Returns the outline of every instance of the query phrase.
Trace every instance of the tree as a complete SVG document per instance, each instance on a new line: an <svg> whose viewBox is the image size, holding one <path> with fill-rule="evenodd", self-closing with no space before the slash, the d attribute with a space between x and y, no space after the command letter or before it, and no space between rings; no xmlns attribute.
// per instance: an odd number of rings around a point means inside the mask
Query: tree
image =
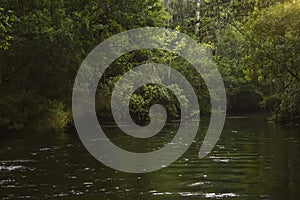
<svg viewBox="0 0 300 200"><path fill-rule="evenodd" d="M300 112L300 92L299 88L300 80L299 70L300 58L300 1L292 1L294 2L281 3L264 10L253 19L249 21L245 28L246 32L246 39L245 48L247 51L244 57L244 63L246 67L245 72L248 77L258 77L259 80L267 82L270 86L270 91L264 101L265 105L271 105L275 113L276 120L282 122L295 122L299 120Z"/></svg>
<svg viewBox="0 0 300 200"><path fill-rule="evenodd" d="M213 1L209 0L190 0L184 1L176 0L169 4L169 10L173 17L170 26L190 35L204 45L211 51L219 69L223 76L227 91L228 103L228 108L229 112L240 112L257 111L259 108L259 103L262 97L261 86L257 81L244 79L243 67L241 60L244 52L240 44L244 41L244 37L241 33L243 24L256 12L277 2L273 0L264 1L250 0L244 1L230 0L226 1L222 0ZM208 94L204 94L205 86L201 85L199 94L207 101L209 101ZM190 73L186 73L188 77Z"/></svg>
<svg viewBox="0 0 300 200"><path fill-rule="evenodd" d="M71 99L72 89L77 70L89 51L105 39L115 34L128 29L144 26L164 26L168 19L168 14L164 11L161 0L140 0L136 1L118 0L89 1L73 0L65 0L17 1L3 0L0 6L7 10L12 10L18 20L11 29L13 37L10 42L11 46L8 50L0 52L0 127L7 129L21 129L27 127L38 126L44 129L63 129L70 119ZM1 10L1 20L5 18ZM5 30L10 27L5 25ZM3 35L1 31L1 43Z"/></svg>

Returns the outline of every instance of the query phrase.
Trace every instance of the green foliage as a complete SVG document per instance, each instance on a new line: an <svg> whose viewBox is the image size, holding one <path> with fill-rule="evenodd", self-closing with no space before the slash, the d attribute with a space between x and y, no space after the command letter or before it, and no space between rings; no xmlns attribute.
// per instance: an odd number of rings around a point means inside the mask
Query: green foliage
<svg viewBox="0 0 300 200"><path fill-rule="evenodd" d="M242 112L259 110L259 106L263 106L274 111L276 120L285 122L294 121L299 117L299 105L297 99L299 91L293 87L299 83L299 26L299 1L287 0L268 0L264 1L254 0L238 1L240 0L216 1L205 0L197 1L195 0L185 1L174 0L169 6L169 10L173 15L170 26L186 33L195 38L213 52L215 60L223 76L227 92L229 112ZM197 6L197 2L200 2L200 6Z"/></svg>
<svg viewBox="0 0 300 200"><path fill-rule="evenodd" d="M259 108L259 103L263 95L260 84L256 81L250 80L245 78L243 73L244 69L241 59L244 55L244 50L241 45L243 43L244 37L240 32L242 28L242 24L249 19L251 15L259 9L266 7L273 2L267 1L263 2L254 0L244 1L200 1L200 6L197 6L196 1L184 1L172 1L170 7L171 13L175 13L171 26L183 31L196 39L211 51L219 69L223 76L227 92L228 104L229 112L240 112L257 111ZM196 85L201 85L200 89L196 91L203 99L199 102L206 102L200 107L206 108L206 112L211 111L207 105L209 101L209 94L205 93L206 89L196 75L192 80L199 80ZM188 77L190 73L183 74ZM195 15L198 10L199 16ZM179 67L183 65L178 63ZM187 71L190 72L190 67Z"/></svg>
<svg viewBox="0 0 300 200"><path fill-rule="evenodd" d="M200 0L173 0L165 10L161 0L140 0L132 1L124 0L114 1L110 0L94 1L70 0L38 0L19 1L1 0L0 8L0 128L18 130L29 127L44 129L63 129L70 120L71 97L73 82L81 62L95 46L110 36L129 29L148 26L161 27L169 27L189 35L205 46L211 52L224 78L229 102L228 106L230 111L241 112L258 109L259 102L263 99L261 105L274 111L276 120L282 122L295 122L299 120L299 64L300 4L298 0L245 0ZM149 62L155 62L171 66L185 76L194 87L200 104L201 114L210 112L209 96L206 86L198 73L183 59L173 53L151 49L131 52L117 59L105 73L99 83L96 108L99 116L105 118L110 116L110 96L115 84L124 73L137 66ZM131 98L130 111L136 120L148 120L149 106L161 101L168 111L171 118L176 119L180 112L178 100L169 90L159 86L150 84L138 89ZM170 35L163 38L156 39L172 42L176 41L178 51L184 48L185 43ZM173 89L187 103L178 85L173 85Z"/></svg>
<svg viewBox="0 0 300 200"><path fill-rule="evenodd" d="M8 10L6 10L0 6L0 49L7 49L9 46L9 42L12 38L12 36L10 34L12 24L16 19L16 18L12 13L12 11Z"/></svg>
<svg viewBox="0 0 300 200"><path fill-rule="evenodd" d="M6 94L5 96L3 91L1 91L2 97L0 101L1 112L0 115L0 121L1 127L10 130L19 130L25 128L33 128L41 130L46 130L50 129L55 130L63 130L68 122L69 118L68 114L65 110L65 106L61 102L54 100L49 100L36 95L32 92L19 91L18 95L14 94Z"/></svg>
<svg viewBox="0 0 300 200"><path fill-rule="evenodd" d="M300 1L296 1L294 2L278 4L262 11L255 16L245 27L246 33L245 47L246 51L243 61L246 68L245 72L248 77L256 77L261 81L265 82L270 86L270 91L265 100L265 105L269 105L271 101L269 100L276 98L276 103L274 102L273 110L277 121L284 122L295 122L299 120L300 113L299 94L299 89L300 75L299 77L300 51Z"/></svg>
<svg viewBox="0 0 300 200"><path fill-rule="evenodd" d="M96 106L97 114L106 113L111 110L110 107L110 98L115 85L122 75L135 67L148 62L152 62L164 64L169 63L171 58L174 58L174 69L177 65L178 70L182 70L184 65L178 65L181 64L187 64L183 61L178 62L175 58L179 57L169 52L158 50L139 50L126 54L115 60L107 70L100 82L98 89L98 93L96 97L97 102ZM168 89L158 85L149 84L140 88L131 96L130 105L130 111L133 118L137 121L145 121L149 120L149 110L151 106L157 103L162 104L166 109L170 120L171 119L178 119L181 109L188 105L186 97L182 94L183 92L177 84L172 85L170 89L176 93L174 94ZM124 85L122 90L117 92L118 96L117 96L121 101L125 100L124 96L128 96L127 91L133 86L129 83ZM182 102L185 102L182 108L178 105L178 100L175 95L179 96ZM152 80L156 80L158 82L162 81L156 77L149 74L149 76ZM186 74L191 74L191 71L185 71ZM111 118L111 117L111 113L107 115ZM178 66L182 66L179 69Z"/></svg>
<svg viewBox="0 0 300 200"><path fill-rule="evenodd" d="M246 112L255 111L259 110L259 102L261 101L263 94L261 90L262 88L259 83L255 80L250 80L244 77L244 69L240 59L244 55L244 51L240 45L244 39L242 35L234 28L228 28L222 32L222 37L217 45L218 53L219 54L216 58L217 63L222 74L224 82L226 87L228 102L228 108L229 112L234 112L241 113Z"/></svg>
<svg viewBox="0 0 300 200"><path fill-rule="evenodd" d="M2 0L1 4L0 17L1 26L0 39L2 48L7 48L10 38L10 48L5 51L0 51L0 92L1 97L0 104L0 127L6 129L20 129L28 127L59 129L65 127L69 120L70 115L72 86L78 68L91 49L107 38L115 34L128 29L146 26L164 26L170 16L165 12L161 2L157 0L149 0L129 1L125 0L115 1L108 0L98 1L65 0L17 1ZM18 20L11 27L14 17L7 10L12 11ZM116 77L118 73L112 72L112 77Z"/></svg>
<svg viewBox="0 0 300 200"><path fill-rule="evenodd" d="M176 119L179 117L180 109L177 99L169 90L163 87L157 85L153 85L149 84L151 85L145 85L134 94L132 95L130 103L130 112L131 112L134 119L139 120L148 120L150 119L148 113L151 105L158 103L165 106L166 110L168 113L170 118L172 119ZM178 86L174 85L174 86L177 90L179 94L180 92L180 88L179 90ZM185 97L181 96L183 99L187 101Z"/></svg>

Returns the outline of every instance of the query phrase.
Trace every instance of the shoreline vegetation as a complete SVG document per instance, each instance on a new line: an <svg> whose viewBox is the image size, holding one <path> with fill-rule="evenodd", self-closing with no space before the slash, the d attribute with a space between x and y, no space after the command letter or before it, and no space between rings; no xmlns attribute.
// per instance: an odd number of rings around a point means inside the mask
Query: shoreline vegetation
<svg viewBox="0 0 300 200"><path fill-rule="evenodd" d="M59 131L72 128L71 100L73 85L77 71L82 61L93 48L106 39L118 33L135 28L144 27L165 27L187 34L210 51L217 66L222 75L226 89L229 114L234 113L268 112L272 114L270 120L283 125L300 125L300 0L249 0L245 1L227 0L200 0L174 0L170 2L159 0L114 1L110 0L95 1L65 0L17 1L1 0L0 7L0 132L18 131L28 129L55 130ZM100 79L96 99L96 110L100 119L112 120L110 105L110 97L115 84L124 73L137 66L150 62L154 62L171 66L188 79L198 95L201 114L210 114L209 94L201 76L193 71L192 66L176 54L157 49L140 49L126 54L115 60ZM150 106L156 103L162 103L168 112L169 120L176 120L180 114L180 108L174 94L161 86L148 84L138 89L131 98L130 113L135 121L149 121L148 111Z"/></svg>

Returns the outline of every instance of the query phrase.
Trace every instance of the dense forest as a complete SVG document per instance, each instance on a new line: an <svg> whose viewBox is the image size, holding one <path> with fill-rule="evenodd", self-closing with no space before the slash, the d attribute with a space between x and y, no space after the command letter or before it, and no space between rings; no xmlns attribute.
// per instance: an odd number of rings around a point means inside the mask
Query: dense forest
<svg viewBox="0 0 300 200"><path fill-rule="evenodd" d="M83 60L94 47L111 36L130 29L142 27L160 27L173 29L188 35L207 48L211 53L223 77L227 92L229 113L244 113L264 110L272 113L272 118L276 123L289 124L299 124L300 115L300 0L175 0L171 1L153 0L104 0L98 1L64 0L0 0L0 126L2 130L19 130L27 128L62 130L72 125L71 109L72 89L76 74ZM100 81L96 109L100 118L111 120L109 98L115 83L124 73L136 66L150 61L170 65L184 75L195 87L199 100L202 114L209 113L209 96L205 85L199 75L192 73L189 64L175 54L160 50L146 49L129 53L115 60ZM177 118L180 111L176 98L165 89L157 85L145 85L132 96L130 109L137 121L147 119L147 110L150 105L158 101L164 104L172 118Z"/></svg>

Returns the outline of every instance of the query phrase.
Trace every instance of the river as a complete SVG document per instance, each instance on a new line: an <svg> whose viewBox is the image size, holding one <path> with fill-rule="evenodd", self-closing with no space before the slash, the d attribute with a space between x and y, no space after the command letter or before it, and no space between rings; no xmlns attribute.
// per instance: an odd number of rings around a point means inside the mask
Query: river
<svg viewBox="0 0 300 200"><path fill-rule="evenodd" d="M235 116L227 117L224 129L220 139L210 154L203 159L199 159L197 155L207 126L207 118L202 122L196 139L187 152L178 160L169 166L156 172L144 174L131 174L116 171L105 166L92 157L83 146L76 133L46 133L30 132L15 134L7 134L0 137L0 199L82 199L113 200L126 199L130 200L175 199L252 199L270 199L275 200L300 199L300 128L281 126L269 122L261 115L250 115L248 116ZM168 124L162 133L139 146L139 141L130 141L128 137L121 133L117 127L106 125L105 130L115 143L129 150L153 150L161 147L176 133L176 125Z"/></svg>

